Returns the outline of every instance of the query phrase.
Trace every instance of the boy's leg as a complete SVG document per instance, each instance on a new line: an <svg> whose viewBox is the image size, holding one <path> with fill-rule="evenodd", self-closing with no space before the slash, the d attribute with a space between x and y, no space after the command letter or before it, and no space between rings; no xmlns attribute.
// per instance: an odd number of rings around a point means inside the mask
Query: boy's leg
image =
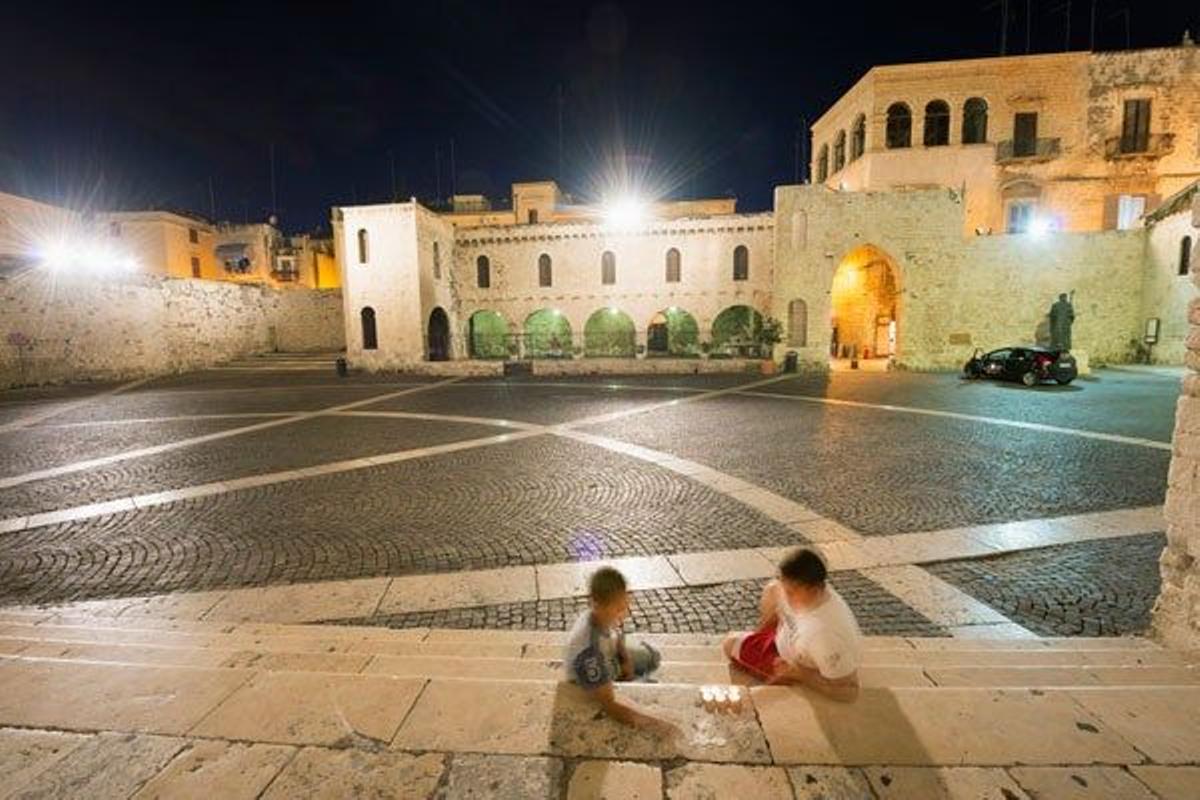
<svg viewBox="0 0 1200 800"><path fill-rule="evenodd" d="M640 641L635 643L627 643L626 649L632 665L634 677L644 677L656 670L661 662L661 654L649 644Z"/></svg>

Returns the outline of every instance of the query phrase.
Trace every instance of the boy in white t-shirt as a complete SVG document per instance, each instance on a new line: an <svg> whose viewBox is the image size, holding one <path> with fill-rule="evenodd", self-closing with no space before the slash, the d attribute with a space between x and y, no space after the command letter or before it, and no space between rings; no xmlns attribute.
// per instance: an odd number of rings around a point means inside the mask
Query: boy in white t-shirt
<svg viewBox="0 0 1200 800"><path fill-rule="evenodd" d="M805 685L836 699L849 701L856 698L858 686L857 671L861 656L861 634L853 614L843 599L827 582L827 570L821 558L812 550L801 548L790 553L780 565L779 578L766 585L761 599L759 628L748 634L731 634L723 644L724 652L734 663L768 682Z"/></svg>

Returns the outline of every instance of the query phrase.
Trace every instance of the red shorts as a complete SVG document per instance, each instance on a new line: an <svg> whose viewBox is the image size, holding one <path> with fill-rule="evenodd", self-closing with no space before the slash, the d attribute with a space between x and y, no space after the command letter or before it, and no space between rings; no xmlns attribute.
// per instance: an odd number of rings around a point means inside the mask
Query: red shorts
<svg viewBox="0 0 1200 800"><path fill-rule="evenodd" d="M764 679L769 678L773 675L776 660L780 655L775 643L776 627L772 626L741 636L732 649L733 660L740 666Z"/></svg>

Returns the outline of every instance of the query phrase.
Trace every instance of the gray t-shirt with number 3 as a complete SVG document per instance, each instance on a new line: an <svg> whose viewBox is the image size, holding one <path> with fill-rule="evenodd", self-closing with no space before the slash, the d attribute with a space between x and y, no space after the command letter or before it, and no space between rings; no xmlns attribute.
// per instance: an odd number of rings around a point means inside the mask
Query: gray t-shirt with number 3
<svg viewBox="0 0 1200 800"><path fill-rule="evenodd" d="M564 668L567 680L576 683L586 689L595 689L614 681L620 676L619 646L622 636L618 631L597 626L589 609L583 612L569 631L564 656Z"/></svg>

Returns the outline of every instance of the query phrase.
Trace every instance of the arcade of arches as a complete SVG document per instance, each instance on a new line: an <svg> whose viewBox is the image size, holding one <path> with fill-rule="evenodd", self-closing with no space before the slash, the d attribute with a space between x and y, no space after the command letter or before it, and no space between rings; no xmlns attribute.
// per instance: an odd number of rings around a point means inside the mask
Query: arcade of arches
<svg viewBox="0 0 1200 800"><path fill-rule="evenodd" d="M894 260L884 251L871 245L862 245L848 252L839 263L832 282L832 329L831 350L834 358L881 358L896 355L899 305L898 274Z"/></svg>

